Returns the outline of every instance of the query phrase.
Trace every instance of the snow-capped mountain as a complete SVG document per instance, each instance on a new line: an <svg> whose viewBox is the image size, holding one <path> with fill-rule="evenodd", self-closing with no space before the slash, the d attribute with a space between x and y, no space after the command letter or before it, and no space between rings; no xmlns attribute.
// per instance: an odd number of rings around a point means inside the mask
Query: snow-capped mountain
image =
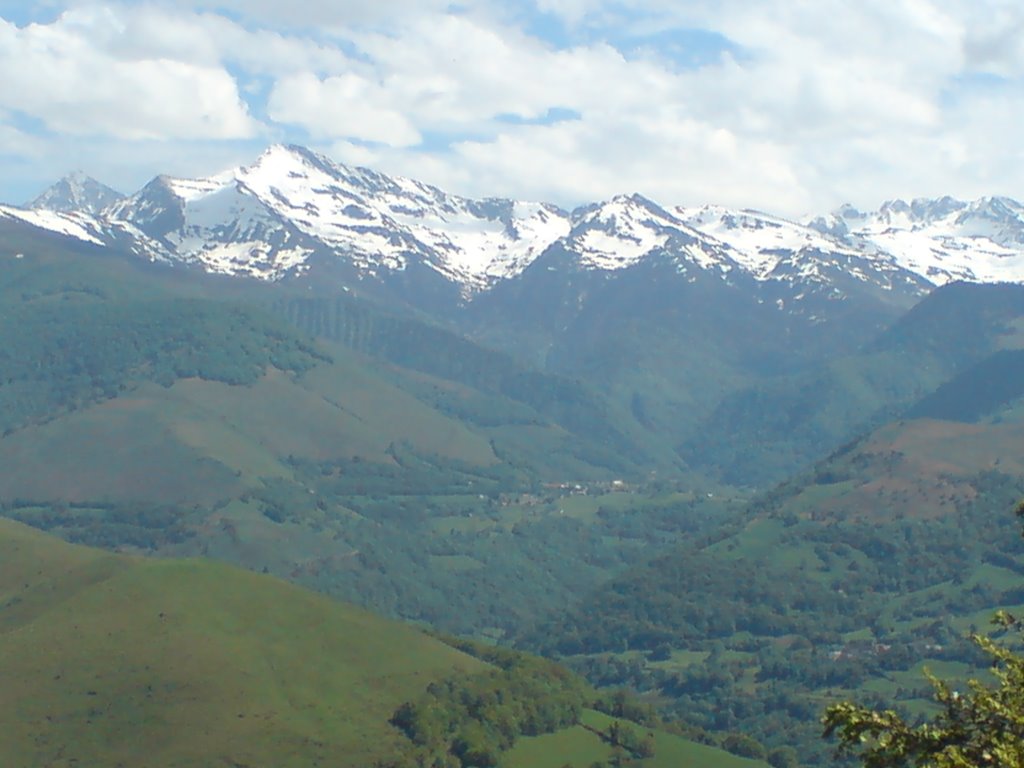
<svg viewBox="0 0 1024 768"><path fill-rule="evenodd" d="M958 280L972 282L1024 282L1024 205L1006 197L988 197L969 202L943 197L938 199L891 200L873 212L862 212L850 206L844 206L831 214L811 221L810 227L860 252L888 254L902 267L923 277L935 286Z"/></svg>
<svg viewBox="0 0 1024 768"><path fill-rule="evenodd" d="M53 211L95 214L123 197L122 194L81 172L73 172L51 186L25 207L32 209L41 209Z"/></svg>
<svg viewBox="0 0 1024 768"><path fill-rule="evenodd" d="M822 290L840 289L843 283L852 281L874 286L885 291L924 293L931 287L928 281L883 250L858 248L832 233L794 222L781 217L750 210L736 210L710 205L695 208L676 207L675 213L692 227L730 246L742 269L761 281L775 281L803 286L808 289Z"/></svg>
<svg viewBox="0 0 1024 768"><path fill-rule="evenodd" d="M282 280L298 277L314 280L324 271L363 283L430 280L464 301L520 276L549 252L562 254L574 270L604 272L630 270L652 259L671 262L679 274L711 273L723 281L754 280L764 296L784 303L814 295L836 299L864 290L916 296L953 279L1024 282L1024 205L1005 198L987 198L971 203L948 199L889 202L872 214L847 207L805 224L764 213L711 206L665 208L639 195L622 196L567 212L551 204L498 199L472 200L413 180L338 164L305 148L276 145L265 151L254 163L199 180L157 177L134 195L123 197L96 182L76 174L58 183L26 209L0 206L0 215L99 245L125 247L145 258L195 266L209 272ZM406 292L415 295L416 285L405 285Z"/></svg>
<svg viewBox="0 0 1024 768"><path fill-rule="evenodd" d="M137 193L113 205L103 212L103 218L110 223L122 223L136 229L146 237L146 248L151 258L199 265L208 272L275 278L304 265L306 257L316 249L317 244L298 230L294 224L280 217L247 190L232 174L205 180L188 181L162 176L153 180Z"/></svg>
<svg viewBox="0 0 1024 768"><path fill-rule="evenodd" d="M572 229L564 240L564 249L578 256L578 264L582 269L603 270L619 270L631 267L656 253L673 255L680 271L685 272L691 266L726 274L738 267L736 255L729 246L704 234L687 224L684 220L639 194L618 196L607 202L578 209L572 215Z"/></svg>
<svg viewBox="0 0 1024 768"><path fill-rule="evenodd" d="M486 288L492 281L516 274L569 228L567 215L555 206L500 200L473 201L408 179L387 176L368 169L349 169L301 147L272 146L253 164L205 179L185 180L159 176L138 193L107 208L101 217L110 222L128 222L162 245L155 257L198 263L210 272L241 273L274 280L308 271L312 254L332 252L368 278L405 269L412 263L422 264L469 292Z"/></svg>

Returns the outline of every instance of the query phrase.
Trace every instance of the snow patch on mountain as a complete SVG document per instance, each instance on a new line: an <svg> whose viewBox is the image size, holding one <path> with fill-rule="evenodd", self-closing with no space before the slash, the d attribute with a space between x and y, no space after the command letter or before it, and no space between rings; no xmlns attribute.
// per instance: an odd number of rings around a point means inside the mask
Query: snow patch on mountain
<svg viewBox="0 0 1024 768"><path fill-rule="evenodd" d="M164 177L167 187L178 197L187 203L206 197L213 193L220 191L234 183L236 175L232 172L227 172L205 179L185 179L169 177Z"/></svg>
<svg viewBox="0 0 1024 768"><path fill-rule="evenodd" d="M407 178L387 176L369 169L343 167L309 151L296 147L272 146L254 165L239 171L238 176L263 202L319 240L344 249L357 265L368 270L376 264L390 270L403 270L412 257L471 290L484 289L496 280L516 276L552 243L569 231L568 217L555 206L499 200L477 201L447 194L439 189Z"/></svg>
<svg viewBox="0 0 1024 768"><path fill-rule="evenodd" d="M0 206L0 217L20 221L38 228L77 239L84 242L96 245L105 245L101 229L93 217L83 213L65 213L44 209L23 209L7 206Z"/></svg>
<svg viewBox="0 0 1024 768"><path fill-rule="evenodd" d="M815 274L818 266L815 256L825 253L841 252L847 255L858 255L857 251L834 240L811 228L783 218L751 210L734 210L714 205L707 205L699 207L676 207L674 212L691 227L728 245L734 250L733 257L744 269L758 279L765 280L783 263L792 260L793 255L806 255L802 273L806 276Z"/></svg>
<svg viewBox="0 0 1024 768"><path fill-rule="evenodd" d="M668 211L641 195L618 196L609 201L577 210L573 215L573 229L565 241L567 250L578 255L580 265L587 269L612 271L631 268L656 252L675 260L679 271L686 272L689 265L704 270L717 269L726 274L736 266L726 245L707 237Z"/></svg>
<svg viewBox="0 0 1024 768"><path fill-rule="evenodd" d="M584 213L575 220L569 239L571 250L579 254L581 266L601 270L615 270L627 268L635 264L650 252L667 245L672 229L680 223L666 213L654 213L636 196L619 196Z"/></svg>

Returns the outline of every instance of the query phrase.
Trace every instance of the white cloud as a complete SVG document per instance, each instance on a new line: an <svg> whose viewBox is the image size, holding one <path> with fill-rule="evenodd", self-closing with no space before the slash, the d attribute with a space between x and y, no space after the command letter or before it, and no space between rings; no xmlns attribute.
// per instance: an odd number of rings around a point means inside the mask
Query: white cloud
<svg viewBox="0 0 1024 768"><path fill-rule="evenodd" d="M174 11L158 5L123 5L108 7L85 6L68 17L72 23L81 17L89 22L80 25L96 46L118 59L129 61L150 58L165 59L216 68L228 63L236 65L248 75L279 75L310 71L341 71L351 64L349 57L334 45L266 28L250 28L216 13ZM104 23L94 21L98 16Z"/></svg>
<svg viewBox="0 0 1024 768"><path fill-rule="evenodd" d="M858 4L833 0L687 0L537 0L534 9L586 27L585 43L562 49L528 32L520 5L471 0L452 13L444 0L311 2L292 7L270 2L164 0L163 4L78 4L53 24L20 28L0 22L0 107L36 117L58 134L143 138L227 139L253 136L314 142L339 158L453 187L462 193L520 195L574 204L629 189L668 203L712 200L796 214L830 207L847 198L864 205L899 194L976 194L991 189L1021 196L1024 164L1014 132L1024 113L1024 35L1024 6L1008 0L866 0ZM656 33L697 28L724 36L733 47L697 68L681 65L658 46ZM637 34L643 52L616 49L611 41ZM544 125L550 110L567 110L580 118ZM249 99L264 125L252 118L240 94ZM241 145L229 144L224 151L236 156Z"/></svg>
<svg viewBox="0 0 1024 768"><path fill-rule="evenodd" d="M50 130L67 135L106 135L129 139L247 138L258 131L239 95L234 79L224 69L209 64L149 56L118 58L92 35L104 29L124 30L115 14L99 9L70 11L52 24L18 27L0 19L0 108L21 112L42 121Z"/></svg>
<svg viewBox="0 0 1024 768"><path fill-rule="evenodd" d="M299 124L316 139L346 137L398 146L409 146L420 143L420 135L409 119L397 108L390 106L391 98L381 85L355 74L336 75L322 80L308 73L286 77L278 81L269 97L268 114L276 122Z"/></svg>
<svg viewBox="0 0 1024 768"><path fill-rule="evenodd" d="M283 3L278 0L176 0L172 4L187 10L200 9L215 12L230 10L253 22L286 26L291 28L305 26L315 27L334 26L345 28L353 25L390 24L393 20L423 13L442 13L452 4L449 0L360 0L308 0L296 3Z"/></svg>
<svg viewBox="0 0 1024 768"><path fill-rule="evenodd" d="M45 155L46 149L46 142L37 137L15 127L12 123L12 117L0 109L0 156L19 157L37 159Z"/></svg>

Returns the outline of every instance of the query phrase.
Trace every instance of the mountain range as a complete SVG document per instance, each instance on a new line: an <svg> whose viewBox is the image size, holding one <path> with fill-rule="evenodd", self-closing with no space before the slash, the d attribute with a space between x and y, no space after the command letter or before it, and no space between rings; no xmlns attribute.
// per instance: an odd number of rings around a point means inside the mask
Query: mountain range
<svg viewBox="0 0 1024 768"><path fill-rule="evenodd" d="M1024 206L1007 198L992 197L966 202L946 197L935 200L890 201L871 213L845 206L832 213L800 222L756 211L713 207L662 206L638 194L618 196L569 211L548 203L492 198L474 201L410 179L342 165L303 147L273 145L251 164L198 180L158 176L133 195L121 196L105 185L77 173L60 181L24 208L0 206L0 214L90 242L129 248L143 258L195 266L210 272L283 280L341 271L354 285L393 281L398 273L413 270L451 287L453 300L470 301L506 281L516 279L555 250L568 254L575 269L607 273L630 269L652 259L668 258L682 274L710 273L727 282L749 277L765 283L793 286L792 302L822 290L841 298L850 278L878 289L916 295L953 280L988 282L1024 280Z"/></svg>
<svg viewBox="0 0 1024 768"><path fill-rule="evenodd" d="M869 402L868 415L911 405L914 388L874 386L853 390L842 361L857 356L894 322L938 286L956 282L1024 282L1024 205L1005 198L890 201L871 213L849 207L802 222L752 210L661 205L636 193L567 210L552 204L493 198L474 201L420 182L339 164L302 147L274 145L252 163L202 179L156 178L128 197L80 174L69 175L26 207L0 206L0 221L35 233L55 232L82 246L172 268L178 275L220 275L233 285L260 284L274 290L290 319L308 333L355 345L350 299L367 299L397 314L508 355L526 368L584 382L653 438L664 463L678 462L742 484L777 481L875 422L862 411L835 404ZM798 411L814 439L798 450L778 450L777 440L790 441L787 416L765 433L764 417ZM735 447L758 444L773 457L768 475L756 474ZM451 379L449 359L422 348L414 368ZM926 388L942 382L908 372L896 377ZM880 363L886 382L901 364L888 357ZM707 450L728 435L728 449ZM489 386L505 387L494 368ZM753 408L760 416L736 418Z"/></svg>

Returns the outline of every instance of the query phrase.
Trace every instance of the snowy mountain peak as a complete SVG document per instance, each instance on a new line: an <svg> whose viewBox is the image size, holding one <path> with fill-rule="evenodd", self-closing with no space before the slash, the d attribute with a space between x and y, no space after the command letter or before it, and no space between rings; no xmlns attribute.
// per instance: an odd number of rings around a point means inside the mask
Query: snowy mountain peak
<svg viewBox="0 0 1024 768"><path fill-rule="evenodd" d="M617 270L631 266L649 253L667 245L672 229L680 223L669 214L639 195L619 195L605 202L573 211L572 229L567 240L568 249L578 255L581 266L591 269Z"/></svg>
<svg viewBox="0 0 1024 768"><path fill-rule="evenodd" d="M968 204L949 196L944 196L936 199L924 198L916 198L909 202L899 199L887 201L880 208L876 215L879 220L896 227L919 226L924 226L943 219L966 208ZM861 213L860 218L866 216Z"/></svg>
<svg viewBox="0 0 1024 768"><path fill-rule="evenodd" d="M581 267L598 270L620 270L634 266L655 253L673 261L680 272L687 272L691 266L703 270L714 269L726 274L736 267L735 255L728 246L696 228L675 213L638 194L617 196L605 202L578 209L572 213L573 228L565 243L567 250L577 254Z"/></svg>
<svg viewBox="0 0 1024 768"><path fill-rule="evenodd" d="M435 187L369 169L344 166L307 149L291 145L273 145L251 164L204 179L155 178L137 193L104 211L108 218L137 228L177 260L202 264L208 271L238 271L273 280L308 270L308 257L317 252L331 253L364 276L378 276L403 271L415 262L460 285L467 295L520 272L553 242L569 232L568 215L553 205L494 199L478 201L450 195Z"/></svg>
<svg viewBox="0 0 1024 768"><path fill-rule="evenodd" d="M26 206L31 209L96 214L104 208L122 198L122 194L80 171L75 171L51 186Z"/></svg>

